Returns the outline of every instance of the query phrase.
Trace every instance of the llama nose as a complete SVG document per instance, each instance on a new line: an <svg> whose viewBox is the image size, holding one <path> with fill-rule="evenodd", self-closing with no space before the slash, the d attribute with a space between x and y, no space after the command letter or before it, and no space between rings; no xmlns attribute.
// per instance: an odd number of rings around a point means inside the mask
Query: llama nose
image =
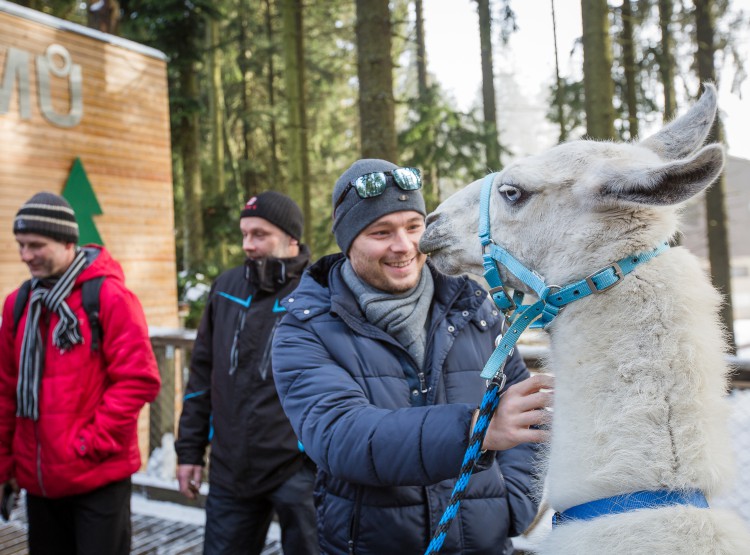
<svg viewBox="0 0 750 555"><path fill-rule="evenodd" d="M429 214L428 214L425 221L425 226L428 227L433 224L436 223L440 216L437 212L433 212Z"/></svg>

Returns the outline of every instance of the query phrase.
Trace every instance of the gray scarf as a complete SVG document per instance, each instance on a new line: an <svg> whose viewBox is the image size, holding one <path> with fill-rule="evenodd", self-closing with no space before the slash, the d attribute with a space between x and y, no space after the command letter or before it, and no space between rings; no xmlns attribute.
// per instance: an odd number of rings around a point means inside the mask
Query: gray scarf
<svg viewBox="0 0 750 555"><path fill-rule="evenodd" d="M430 269L424 266L418 284L411 290L401 294L386 293L370 286L361 280L352 267L348 258L342 266L342 276L346 284L354 294L368 321L393 337L410 353L419 365L420 370L423 366L427 333L426 325L434 293L434 284Z"/></svg>
<svg viewBox="0 0 750 555"><path fill-rule="evenodd" d="M86 256L83 250L78 250L71 264L59 279L48 289L43 287L39 279L32 280L30 297L20 356L17 389L17 416L29 418L36 421L39 416L38 399L40 383L42 375L44 354L44 344L39 327L39 322L43 305L50 311L58 314L59 320L53 331L53 344L62 351L66 351L74 345L83 342L77 317L69 307L66 301L72 290L77 277L83 270L86 264Z"/></svg>

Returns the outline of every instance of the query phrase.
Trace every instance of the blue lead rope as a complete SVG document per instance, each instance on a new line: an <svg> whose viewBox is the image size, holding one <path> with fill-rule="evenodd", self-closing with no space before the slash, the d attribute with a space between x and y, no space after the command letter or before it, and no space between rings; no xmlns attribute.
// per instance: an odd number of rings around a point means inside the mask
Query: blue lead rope
<svg viewBox="0 0 750 555"><path fill-rule="evenodd" d="M442 547L451 523L456 516L475 466L482 454L481 446L484 440L490 420L499 402L500 392L504 384L493 381L488 387L480 405L478 417L463 460L459 477L453 489L449 503L443 514L425 554L427 555L439 552Z"/></svg>

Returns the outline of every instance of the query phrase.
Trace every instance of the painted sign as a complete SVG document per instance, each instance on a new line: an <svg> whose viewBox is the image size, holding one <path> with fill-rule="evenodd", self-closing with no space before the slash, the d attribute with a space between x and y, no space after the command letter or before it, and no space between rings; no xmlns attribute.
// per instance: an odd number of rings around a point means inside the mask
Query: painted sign
<svg viewBox="0 0 750 555"><path fill-rule="evenodd" d="M8 48L3 67L0 94L0 115L8 113L13 92L17 94L20 118L28 120L32 117L30 84L31 60L35 59L37 84L38 102L42 114L51 124L61 127L74 127L80 122L83 114L82 75L81 65L73 63L70 53L64 46L57 44L49 44L44 54L33 56L29 52L13 47ZM58 113L52 105L52 81L60 79L69 87L70 106L67 113Z"/></svg>

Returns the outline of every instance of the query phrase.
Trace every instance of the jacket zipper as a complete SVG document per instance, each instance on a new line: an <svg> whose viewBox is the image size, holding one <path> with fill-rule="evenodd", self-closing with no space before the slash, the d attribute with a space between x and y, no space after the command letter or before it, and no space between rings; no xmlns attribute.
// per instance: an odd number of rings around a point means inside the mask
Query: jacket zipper
<svg viewBox="0 0 750 555"><path fill-rule="evenodd" d="M418 377L420 385L420 390L422 394L427 394L428 390L426 382L426 377L423 371L421 369L418 373Z"/></svg>
<svg viewBox="0 0 750 555"><path fill-rule="evenodd" d="M34 425L36 444L36 452L37 474L38 483L43 496L47 497L46 491L44 486L42 470L41 455L41 446L39 428L39 422L35 420ZM42 336L43 336L43 345L47 346L47 341L49 337L49 330L50 312L43 313L44 328Z"/></svg>
<svg viewBox="0 0 750 555"><path fill-rule="evenodd" d="M38 481L43 497L47 497L46 491L44 486L43 479L41 463L41 444L39 440L38 422L35 422L34 426L36 439L36 450L37 473L37 477Z"/></svg>
<svg viewBox="0 0 750 555"><path fill-rule="evenodd" d="M348 543L348 551L349 555L355 555L355 546L358 536L359 519L361 506L361 500L363 487L358 485L355 496L355 502L349 527L350 537Z"/></svg>
<svg viewBox="0 0 750 555"><path fill-rule="evenodd" d="M268 372L268 366L272 348L273 338L274 334L280 323L281 318L277 318L272 328L267 341L259 369L262 379L266 380Z"/></svg>

